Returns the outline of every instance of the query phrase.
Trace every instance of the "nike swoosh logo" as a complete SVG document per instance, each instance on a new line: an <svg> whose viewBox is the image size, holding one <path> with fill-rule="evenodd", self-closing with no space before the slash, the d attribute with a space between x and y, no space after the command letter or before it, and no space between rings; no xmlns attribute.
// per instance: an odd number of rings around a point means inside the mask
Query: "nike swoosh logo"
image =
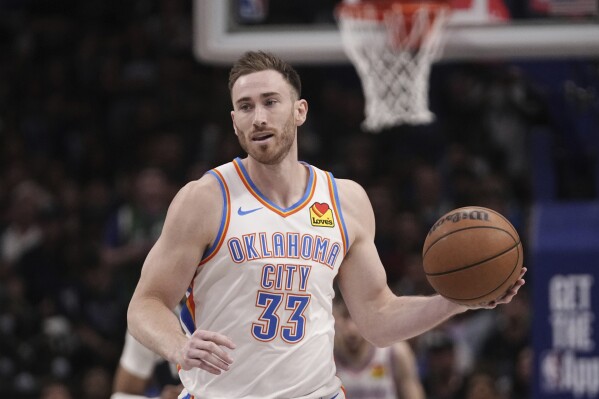
<svg viewBox="0 0 599 399"><path fill-rule="evenodd" d="M252 209L245 211L240 208L242 207L239 207L238 212L237 210L238 215L243 216L254 212L259 210L263 208L264 207L260 207L258 208Z"/></svg>

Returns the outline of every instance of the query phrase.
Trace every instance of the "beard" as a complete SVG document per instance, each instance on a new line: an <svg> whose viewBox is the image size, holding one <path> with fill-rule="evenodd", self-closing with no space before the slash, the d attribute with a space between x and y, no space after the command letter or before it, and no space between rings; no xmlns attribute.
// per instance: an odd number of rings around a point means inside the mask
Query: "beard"
<svg viewBox="0 0 599 399"><path fill-rule="evenodd" d="M241 147L247 154L261 163L269 165L273 165L278 163L286 157L294 143L296 131L296 127L292 113L285 123L281 131L274 129L266 129L275 133L273 142L262 144L256 143L248 143L249 134L236 126L238 138Z"/></svg>

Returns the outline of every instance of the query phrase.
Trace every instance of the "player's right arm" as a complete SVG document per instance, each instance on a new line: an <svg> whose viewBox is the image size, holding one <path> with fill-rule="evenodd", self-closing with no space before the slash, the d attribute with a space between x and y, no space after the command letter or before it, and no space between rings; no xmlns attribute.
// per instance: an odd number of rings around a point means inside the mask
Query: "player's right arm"
<svg viewBox="0 0 599 399"><path fill-rule="evenodd" d="M131 300L127 314L129 331L144 345L172 363L178 364L184 369L198 367L214 374L220 374L221 370L227 370L232 359L223 347L234 349L234 344L229 338L217 332L196 330L190 338L186 337L180 326L178 319L172 311L184 295L192 280L204 252L214 240L220 222L222 210L222 195L217 181L210 175L206 175L199 180L189 183L179 191L170 205L161 235L149 253L144 263L139 281Z"/></svg>

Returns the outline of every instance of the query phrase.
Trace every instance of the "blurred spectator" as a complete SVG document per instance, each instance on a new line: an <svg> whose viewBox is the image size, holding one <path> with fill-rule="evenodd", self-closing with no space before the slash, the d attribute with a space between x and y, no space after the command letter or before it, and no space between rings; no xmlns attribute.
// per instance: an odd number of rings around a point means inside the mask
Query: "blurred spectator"
<svg viewBox="0 0 599 399"><path fill-rule="evenodd" d="M108 266L115 267L132 266L136 271L140 268L149 250L160 234L168 206L172 197L172 189L166 175L160 169L148 168L139 172L133 179L130 196L116 211L110 218L106 233L106 244L103 251L103 260Z"/></svg>
<svg viewBox="0 0 599 399"><path fill-rule="evenodd" d="M423 366L422 377L427 399L464 399L465 376L458 366L456 348L452 338L440 329L435 329L424 335L418 340L421 347L419 350Z"/></svg>
<svg viewBox="0 0 599 399"><path fill-rule="evenodd" d="M8 226L4 229L0 238L2 260L9 265L13 264L20 259L24 252L38 244L42 238L42 230L39 224L39 217L43 207L48 206L50 199L48 193L43 190L39 185L32 181L23 181L14 188L11 194L9 208L7 211Z"/></svg>
<svg viewBox="0 0 599 399"><path fill-rule="evenodd" d="M417 164L413 170L412 175L412 206L418 214L423 224L429 227L433 225L439 217L449 211L453 208L451 204L447 202L442 193L442 179L439 170L431 165L425 164Z"/></svg>
<svg viewBox="0 0 599 399"><path fill-rule="evenodd" d="M381 183L371 183L366 189L369 196L372 200L372 205L376 221L375 243L379 251L379 254L384 264L388 266L388 277L389 281L396 281L401 271L402 253L398 253L398 249L395 245L397 240L394 221L397 210L396 206L397 202L393 189L390 185Z"/></svg>
<svg viewBox="0 0 599 399"><path fill-rule="evenodd" d="M79 397L83 399L109 399L111 394L111 376L109 371L105 368L96 366L89 369L84 373L83 377L80 381L80 391L81 393Z"/></svg>
<svg viewBox="0 0 599 399"><path fill-rule="evenodd" d="M26 292L29 300L33 305L38 305L43 301L48 301L47 305L51 306L58 296L59 291L63 286L68 275L66 255L66 244L62 212L55 208L47 208L39 214L37 229L39 233L37 241L26 250L15 264L15 269L26 283Z"/></svg>
<svg viewBox="0 0 599 399"><path fill-rule="evenodd" d="M533 365L534 361L532 347L525 347L520 352L517 357L514 373L511 379L511 399L526 399L531 398L532 391Z"/></svg>
<svg viewBox="0 0 599 399"><path fill-rule="evenodd" d="M118 284L114 271L93 254L88 256L86 268L80 272L80 278L77 282L76 291L77 311L71 316L76 328L80 346L77 357L77 365L84 363L111 368L117 363L123 339L123 332L126 326L126 313L128 292L122 289Z"/></svg>
<svg viewBox="0 0 599 399"><path fill-rule="evenodd" d="M414 212L406 211L398 212L394 218L395 227L396 247L401 250L405 254L416 253L421 252L426 234L431 226L425 226L420 218Z"/></svg>
<svg viewBox="0 0 599 399"><path fill-rule="evenodd" d="M0 393L7 397L13 394L32 394L39 386L34 374L40 372L44 365L38 361L35 347L40 329L40 321L33 306L27 301L25 283L18 275L11 273L3 279L3 284L0 284L0 362L2 366L0 370Z"/></svg>
<svg viewBox="0 0 599 399"><path fill-rule="evenodd" d="M464 399L507 399L501 393L497 386L493 376L481 371L477 371L468 377L465 388Z"/></svg>
<svg viewBox="0 0 599 399"><path fill-rule="evenodd" d="M422 263L422 257L420 252L411 252L404 257L403 264L403 273L400 279L395 284L391 284L392 290L398 295L432 295L435 293L432 287L426 278Z"/></svg>
<svg viewBox="0 0 599 399"><path fill-rule="evenodd" d="M521 353L530 346L531 342L530 331L530 305L527 291L525 289L518 298L507 305L499 307L495 310L497 318L494 324L494 329L484 342L481 348L478 361L478 365L492 371L499 378L503 378L509 381L511 386L513 382L512 379L517 373L518 359ZM526 359L523 358L524 363L519 366L526 367ZM519 372L527 372L525 368Z"/></svg>
<svg viewBox="0 0 599 399"><path fill-rule="evenodd" d="M66 384L59 382L49 382L42 387L40 399L73 399L72 393L70 389Z"/></svg>

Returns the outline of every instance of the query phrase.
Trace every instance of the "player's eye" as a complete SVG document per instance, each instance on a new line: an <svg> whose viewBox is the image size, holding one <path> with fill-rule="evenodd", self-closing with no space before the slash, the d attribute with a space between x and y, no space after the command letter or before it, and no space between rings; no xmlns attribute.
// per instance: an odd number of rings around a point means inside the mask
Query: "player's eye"
<svg viewBox="0 0 599 399"><path fill-rule="evenodd" d="M243 111L247 111L251 110L251 105L248 103L243 103L239 105L239 110Z"/></svg>
<svg viewBox="0 0 599 399"><path fill-rule="evenodd" d="M265 103L267 106L271 106L277 103L278 101L275 99L267 99Z"/></svg>

